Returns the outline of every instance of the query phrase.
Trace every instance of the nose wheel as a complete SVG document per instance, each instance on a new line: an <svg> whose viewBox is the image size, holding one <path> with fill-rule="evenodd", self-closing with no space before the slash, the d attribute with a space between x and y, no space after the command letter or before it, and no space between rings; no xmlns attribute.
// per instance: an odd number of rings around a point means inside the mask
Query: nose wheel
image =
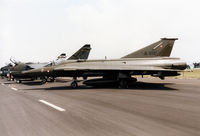
<svg viewBox="0 0 200 136"><path fill-rule="evenodd" d="M42 78L42 82L40 83L45 84L47 82L47 78L43 77L45 78Z"/></svg>
<svg viewBox="0 0 200 136"><path fill-rule="evenodd" d="M77 89L78 85L77 81L73 81L71 84L71 88L75 89L76 87Z"/></svg>

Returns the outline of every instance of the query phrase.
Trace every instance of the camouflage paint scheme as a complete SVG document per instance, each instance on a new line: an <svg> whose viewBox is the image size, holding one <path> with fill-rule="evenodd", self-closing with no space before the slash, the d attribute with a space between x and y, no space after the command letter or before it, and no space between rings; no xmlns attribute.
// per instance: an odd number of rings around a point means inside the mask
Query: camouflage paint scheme
<svg viewBox="0 0 200 136"><path fill-rule="evenodd" d="M21 63L17 64L12 68L12 72L11 73L13 77L18 79L19 80L21 78L30 78L34 79L38 77L40 77L40 75L36 76L33 76L21 73L28 70L41 68L45 66L50 66L64 64L67 62L64 60L60 60L62 61L53 62L53 63L51 62L50 64L46 63ZM89 55L91 49L89 44L86 44L70 57L67 59L70 60L87 59Z"/></svg>
<svg viewBox="0 0 200 136"><path fill-rule="evenodd" d="M116 81L124 79L127 80L131 79L131 76L138 75L150 75L158 77L162 79L167 76L179 76L178 72L186 68L186 63L178 58L174 58L166 57L164 56L170 56L174 42L174 41L178 39L169 39L165 38L157 42L142 49L132 53L120 59L104 60L79 60L67 61L63 64L58 65L49 67L45 67L38 69L30 70L22 73L32 76L39 76L68 77L74 77L75 80L77 76L78 77L91 77L102 76L104 80L109 79L116 80ZM148 53L153 52L155 53Z"/></svg>

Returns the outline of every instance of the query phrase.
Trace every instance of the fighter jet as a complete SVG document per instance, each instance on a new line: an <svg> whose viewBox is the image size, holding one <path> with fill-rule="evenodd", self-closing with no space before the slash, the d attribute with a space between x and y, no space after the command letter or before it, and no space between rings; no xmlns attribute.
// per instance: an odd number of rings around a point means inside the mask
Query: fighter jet
<svg viewBox="0 0 200 136"><path fill-rule="evenodd" d="M84 60L88 58L89 54L91 49L89 44L86 44L70 57L66 60L66 54L64 54L64 53L59 56L58 56L57 60L49 63L24 63L13 61L11 62L15 63L15 65L11 70L11 74L14 79L16 79L16 82L20 83L25 79L29 79L34 80L38 78L41 78L43 83L45 83L47 81L47 77L41 76L40 75L36 76L35 75L31 76L29 75L23 74L23 72L28 70L41 68L44 67L49 67L58 65L63 64L67 63L65 62L67 61L83 59ZM54 79L54 77L48 77L52 82Z"/></svg>
<svg viewBox="0 0 200 136"><path fill-rule="evenodd" d="M10 63L0 69L1 73L0 75L3 79L4 77L8 78L9 81L11 79L9 77L10 69L14 66Z"/></svg>
<svg viewBox="0 0 200 136"><path fill-rule="evenodd" d="M51 67L44 67L41 69L36 69L23 72L24 74L31 75L53 76L54 77L73 77L71 85L72 88L77 88L78 84L77 77L82 77L86 80L86 77L97 77L101 76L103 78L88 80L84 81L83 84L94 86L102 84L116 84L120 88L127 88L130 83L138 81L132 76L141 75L149 75L163 79L167 76L177 76L180 74L177 72L184 70L186 67L186 63L178 58L172 58L168 57L170 54L175 40L178 40L174 38L172 39L164 38L160 40L160 41L138 51L134 52L119 59L103 60L80 60L68 61L67 63Z"/></svg>
<svg viewBox="0 0 200 136"><path fill-rule="evenodd" d="M26 63L19 62L15 63L17 62L13 63L16 64L10 69L10 73L9 74L12 80L16 79L17 84L18 83L21 83L22 79L24 80L26 79L31 80L35 80L31 78L26 76L27 75L23 75L22 72L23 71L34 69L40 68L43 67L49 63L30 63L32 62Z"/></svg>

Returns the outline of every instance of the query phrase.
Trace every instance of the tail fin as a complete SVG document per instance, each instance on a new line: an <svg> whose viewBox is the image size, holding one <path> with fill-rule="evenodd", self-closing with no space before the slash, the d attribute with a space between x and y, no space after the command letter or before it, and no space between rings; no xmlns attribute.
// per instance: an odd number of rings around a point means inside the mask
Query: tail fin
<svg viewBox="0 0 200 136"><path fill-rule="evenodd" d="M159 57L169 57L171 53L175 40L179 40L176 38L161 38L161 40L148 46L141 49L125 56L121 58L142 58Z"/></svg>
<svg viewBox="0 0 200 136"><path fill-rule="evenodd" d="M88 58L91 48L89 44L84 45L82 48L81 48L75 53L70 57L67 59L70 60L84 59L88 59Z"/></svg>
<svg viewBox="0 0 200 136"><path fill-rule="evenodd" d="M67 54L63 53L57 57L57 60L61 60L66 59L66 55Z"/></svg>

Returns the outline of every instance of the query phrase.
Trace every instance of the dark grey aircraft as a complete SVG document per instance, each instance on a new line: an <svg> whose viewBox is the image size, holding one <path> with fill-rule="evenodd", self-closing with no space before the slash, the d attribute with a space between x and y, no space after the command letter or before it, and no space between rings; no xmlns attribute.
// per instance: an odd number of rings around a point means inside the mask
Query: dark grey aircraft
<svg viewBox="0 0 200 136"><path fill-rule="evenodd" d="M23 71L34 69L40 68L48 64L49 63L23 63L19 62L21 63L15 64L15 66L11 68L10 72L10 76L12 79L12 80L16 79L16 82L20 82L19 83L23 80L21 79L25 80L27 78L28 80L28 78L32 79L31 78L23 75L22 72Z"/></svg>
<svg viewBox="0 0 200 136"><path fill-rule="evenodd" d="M47 63L18 63L14 62L14 61L12 62L16 64L15 65L11 70L11 74L14 79L19 83L24 79L29 79L33 80L39 78L41 78L45 83L47 80L47 78L43 76L37 75L39 76L32 76L24 74L21 72L33 69L36 69L44 67L49 67L62 64L65 64L66 60L66 55L67 54L61 54L55 62ZM77 60L82 59L84 60L88 58L89 54L91 49L89 44L86 44L70 57L67 60ZM50 80L53 81L54 79L54 77L50 77Z"/></svg>
<svg viewBox="0 0 200 136"><path fill-rule="evenodd" d="M170 39L164 38L159 41L153 44L138 51L132 53L126 56L119 59L103 60L78 60L68 61L64 64L62 64L50 67L44 67L40 69L36 69L23 72L23 73L29 75L34 76L42 75L42 76L65 77L74 77L70 87L75 88L78 86L77 81L77 77L82 77L86 80L86 77L97 77L101 76L102 78L97 79L87 80L82 83L93 86L109 84L115 84L122 88L126 88L132 82L138 81L132 76L139 75L149 75L157 77L163 79L167 76L178 76L179 74L178 72L186 68L186 63L182 61L178 58L173 58L167 57L170 55L174 42L174 41L178 39ZM136 57L140 55L140 58Z"/></svg>
<svg viewBox="0 0 200 136"><path fill-rule="evenodd" d="M0 69L1 72L0 75L2 78L7 77L8 77L8 76L10 72L10 70L13 66L10 62L9 64L5 66Z"/></svg>

